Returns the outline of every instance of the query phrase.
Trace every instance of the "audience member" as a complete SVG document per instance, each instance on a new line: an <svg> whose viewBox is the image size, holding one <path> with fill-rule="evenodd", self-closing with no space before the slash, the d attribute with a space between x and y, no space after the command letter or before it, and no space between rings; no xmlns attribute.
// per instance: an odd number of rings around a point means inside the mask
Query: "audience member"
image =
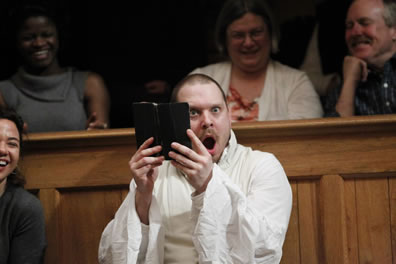
<svg viewBox="0 0 396 264"><path fill-rule="evenodd" d="M306 74L300 71L281 64L271 59L270 55L277 52L278 47L279 31L269 8L263 0L231 0L225 2L218 17L216 25L216 40L220 51L230 58L229 60L196 69L192 73L203 73L209 75L219 82L226 94L233 121L298 119L303 118L317 118L322 116L323 112L319 98Z"/></svg>
<svg viewBox="0 0 396 264"><path fill-rule="evenodd" d="M311 16L298 16L285 22L281 27L281 39L279 45L279 51L276 55L276 59L282 63L306 72L314 87L317 92L322 98L326 96L328 91L334 87L338 86L341 82L343 57L347 54L347 50L344 39L345 18L348 5L347 1L343 0L316 0L315 5L315 14ZM333 15L337 12L337 16Z"/></svg>
<svg viewBox="0 0 396 264"><path fill-rule="evenodd" d="M25 179L18 169L18 162L20 157L23 144L22 140L23 126L24 124L20 116L12 110L0 108L0 115L0 186L0 263L17 264L27 263L38 264L44 263L44 255L46 246L45 229L45 221L42 207L39 200L35 196L23 189Z"/></svg>
<svg viewBox="0 0 396 264"><path fill-rule="evenodd" d="M12 27L15 37L17 49L21 62L21 66L15 74L8 80L0 82L0 104L14 108L25 120L29 132L59 131L107 128L109 121L109 96L103 80L99 75L91 72L82 72L70 67L61 67L58 61L59 33L56 22L56 17L48 10L40 6L24 6L14 13Z"/></svg>
<svg viewBox="0 0 396 264"><path fill-rule="evenodd" d="M325 106L326 116L344 116L364 115L387 114L396 113L396 61L394 57L396 37L396 2L392 0L355 0L351 5L347 13L345 38L350 54L345 57L343 67L343 84L329 93Z"/></svg>
<svg viewBox="0 0 396 264"><path fill-rule="evenodd" d="M231 128L231 120L224 93L216 81L208 76L200 74L189 75L176 86L172 94L172 101L189 102L191 128L186 132L192 143L192 150L177 143L171 143L174 151L168 152L173 161L165 161L163 156L151 156L161 151L161 146L149 147L154 138L147 139L129 161L132 179L129 193L113 219L104 230L99 247L99 263L106 263L157 263L279 263L290 216L292 203L292 195L289 183L281 164L272 154L262 152L237 144L236 138Z"/></svg>

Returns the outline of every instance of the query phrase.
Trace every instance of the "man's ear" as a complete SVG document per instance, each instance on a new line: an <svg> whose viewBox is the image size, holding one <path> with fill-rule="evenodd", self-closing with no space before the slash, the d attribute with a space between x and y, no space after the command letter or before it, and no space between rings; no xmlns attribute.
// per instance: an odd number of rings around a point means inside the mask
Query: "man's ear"
<svg viewBox="0 0 396 264"><path fill-rule="evenodd" d="M396 43L396 26L392 26L390 29L391 37L392 40L395 46Z"/></svg>

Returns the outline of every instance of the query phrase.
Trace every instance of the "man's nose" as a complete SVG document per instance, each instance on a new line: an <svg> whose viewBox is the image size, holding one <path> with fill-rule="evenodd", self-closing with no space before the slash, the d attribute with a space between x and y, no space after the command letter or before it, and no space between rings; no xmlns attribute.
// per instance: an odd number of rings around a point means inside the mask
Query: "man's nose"
<svg viewBox="0 0 396 264"><path fill-rule="evenodd" d="M360 35L362 33L362 29L361 25L357 24L359 23L354 23L351 28L348 29L349 33L352 35Z"/></svg>
<svg viewBox="0 0 396 264"><path fill-rule="evenodd" d="M212 118L210 114L210 113L205 111L205 112L202 113L202 125L205 129L206 128L213 126L213 123Z"/></svg>

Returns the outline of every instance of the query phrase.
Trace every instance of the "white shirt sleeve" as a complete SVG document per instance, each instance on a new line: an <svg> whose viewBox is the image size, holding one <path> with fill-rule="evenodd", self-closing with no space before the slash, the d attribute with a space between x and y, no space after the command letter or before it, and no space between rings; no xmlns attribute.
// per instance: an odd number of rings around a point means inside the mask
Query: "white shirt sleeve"
<svg viewBox="0 0 396 264"><path fill-rule="evenodd" d="M163 262L163 232L161 226L161 218L158 204L154 196L152 200L149 213L150 225L147 226L141 223L135 207L135 192L136 186L133 180L130 185L130 191L118 210L113 220L107 225L102 234L99 246L98 258L100 264L133 264L138 263L157 264Z"/></svg>
<svg viewBox="0 0 396 264"><path fill-rule="evenodd" d="M215 164L212 178L203 197L193 197L192 214L192 219L197 221L193 235L193 241L199 255L199 263L279 263L282 255L282 248L286 233L290 216L292 203L292 195L290 185L282 167L275 157L259 164L253 171L253 178L247 195L243 194L237 185L230 182L229 177Z"/></svg>

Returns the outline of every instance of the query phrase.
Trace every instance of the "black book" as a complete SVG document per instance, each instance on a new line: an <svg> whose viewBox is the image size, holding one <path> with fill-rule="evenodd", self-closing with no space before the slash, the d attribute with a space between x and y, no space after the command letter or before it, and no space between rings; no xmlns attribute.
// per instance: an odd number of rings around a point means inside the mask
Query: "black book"
<svg viewBox="0 0 396 264"><path fill-rule="evenodd" d="M150 137L154 137L154 141L151 146L162 145L162 151L157 155L163 155L167 160L171 159L168 155L169 151L176 151L170 147L172 142L177 142L190 148L191 148L191 142L187 135L186 131L190 128L189 107L188 103L183 102L173 103L159 103L144 102L140 103L133 103L133 107L135 127L135 131L137 146L138 147Z"/></svg>

